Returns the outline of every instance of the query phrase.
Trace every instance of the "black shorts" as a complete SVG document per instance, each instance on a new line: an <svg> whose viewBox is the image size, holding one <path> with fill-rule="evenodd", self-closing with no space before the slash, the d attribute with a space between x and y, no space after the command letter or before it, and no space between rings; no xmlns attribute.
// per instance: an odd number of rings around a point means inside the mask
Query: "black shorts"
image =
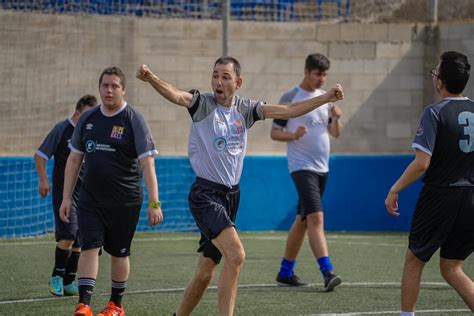
<svg viewBox="0 0 474 316"><path fill-rule="evenodd" d="M217 264L221 261L222 255L220 251L212 244L211 240L219 235L221 231L228 227L234 227L240 198L240 189L238 185L229 188L221 184L215 183L198 177L191 188L188 198L190 210L195 220L197 226L201 232L201 237L199 244L198 252L203 252L203 256L211 258Z"/></svg>
<svg viewBox="0 0 474 316"><path fill-rule="evenodd" d="M413 219L409 237L409 248L414 255L422 261L428 262L434 253L440 248L440 256L446 259L465 260L474 250L474 187L434 187L424 186L418 199Z"/></svg>
<svg viewBox="0 0 474 316"><path fill-rule="evenodd" d="M297 214L301 216L302 220L305 220L308 215L314 213L323 211L322 204L322 197L329 173L320 173L308 170L299 170L290 174L295 184L299 199L297 209Z"/></svg>
<svg viewBox="0 0 474 316"><path fill-rule="evenodd" d="M76 200L73 199L70 211L69 223L63 222L59 216L59 211L62 201L62 196L58 197L53 194L52 205L53 203L53 210L55 222L55 238L56 242L63 240L74 240L73 247L81 247L81 241L78 226L77 209Z"/></svg>
<svg viewBox="0 0 474 316"><path fill-rule="evenodd" d="M113 207L105 207L94 205L79 201L78 209L79 229L82 240L82 249L85 250L96 248L103 247L106 252L115 257L125 257L130 256L130 250L131 244L139 218L141 205Z"/></svg>

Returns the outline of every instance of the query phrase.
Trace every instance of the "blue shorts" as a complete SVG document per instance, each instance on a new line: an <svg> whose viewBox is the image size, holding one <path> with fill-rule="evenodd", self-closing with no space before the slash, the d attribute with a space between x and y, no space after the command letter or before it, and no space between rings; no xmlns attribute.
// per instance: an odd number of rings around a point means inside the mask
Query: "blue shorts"
<svg viewBox="0 0 474 316"><path fill-rule="evenodd" d="M211 240L219 235L222 230L228 227L234 227L240 199L240 189L238 185L231 188L198 177L192 186L188 197L189 205L197 226L201 232L201 237L199 244L198 252L203 252L203 256L211 258L217 264L221 261L222 255L220 251L212 244Z"/></svg>

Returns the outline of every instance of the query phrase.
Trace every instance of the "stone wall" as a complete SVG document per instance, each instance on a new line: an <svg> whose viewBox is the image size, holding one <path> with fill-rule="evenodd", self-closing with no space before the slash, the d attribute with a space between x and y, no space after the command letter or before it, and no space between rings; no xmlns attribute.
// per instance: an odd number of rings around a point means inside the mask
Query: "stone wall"
<svg viewBox="0 0 474 316"><path fill-rule="evenodd" d="M101 71L109 65L118 65L127 75L126 98L139 109L148 121L162 155L186 155L190 119L186 110L171 104L156 94L152 88L134 78L136 67L145 62L164 79L183 89L209 90L213 63L221 53L221 22L188 20L98 16L79 16L0 12L0 155L31 155L54 123L71 114L79 97L87 93L98 95L98 78ZM310 23L253 23L232 21L230 28L230 53L242 62L244 83L238 94L273 103L277 102L281 94L300 83L303 75L305 57L314 51L326 54L332 61L327 87L339 82L344 86L346 98L341 104L345 127L342 137L332 142L333 153L363 153L408 152L424 105L431 97L427 69L437 62L425 57L432 44L426 41L424 25L408 24L339 24L333 25ZM474 57L474 40L470 39L474 26L470 25L441 25L436 40L438 50L453 49L462 51ZM257 123L250 131L248 154L284 154L286 145L269 140L271 120ZM472 95L473 88L472 80L465 94Z"/></svg>

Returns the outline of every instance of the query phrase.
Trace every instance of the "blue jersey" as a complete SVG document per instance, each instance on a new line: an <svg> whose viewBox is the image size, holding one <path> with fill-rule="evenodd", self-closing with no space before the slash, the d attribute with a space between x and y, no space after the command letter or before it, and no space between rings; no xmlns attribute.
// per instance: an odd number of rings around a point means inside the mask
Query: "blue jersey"
<svg viewBox="0 0 474 316"><path fill-rule="evenodd" d="M52 176L52 194L54 207L59 208L62 200L64 181L64 172L70 151L68 146L72 135L73 134L75 125L70 118L56 124L46 137L36 152L37 155L47 160L54 156L54 166ZM76 185L73 196L73 200L77 199L81 176L80 176Z"/></svg>
<svg viewBox="0 0 474 316"><path fill-rule="evenodd" d="M141 205L143 198L143 194L141 186L142 173L139 163L139 159L158 153L155 147L151 133L143 116L126 103L122 108L112 115L105 114L102 105L86 112L79 120L73 135L70 146L71 150L80 154L84 154L85 164L83 181L80 192L80 200L97 205L106 206L126 206Z"/></svg>

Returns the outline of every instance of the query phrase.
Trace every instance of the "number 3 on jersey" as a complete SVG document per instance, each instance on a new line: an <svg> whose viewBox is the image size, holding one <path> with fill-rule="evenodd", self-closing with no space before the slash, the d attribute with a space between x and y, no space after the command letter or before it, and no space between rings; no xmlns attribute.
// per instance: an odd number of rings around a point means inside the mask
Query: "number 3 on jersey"
<svg viewBox="0 0 474 316"><path fill-rule="evenodd" d="M459 141L459 146L461 150L465 153L469 153L474 151L474 113L465 111L459 114L458 119L458 123L462 125L468 125L464 127L464 134L468 136L469 136L469 140L463 139Z"/></svg>

